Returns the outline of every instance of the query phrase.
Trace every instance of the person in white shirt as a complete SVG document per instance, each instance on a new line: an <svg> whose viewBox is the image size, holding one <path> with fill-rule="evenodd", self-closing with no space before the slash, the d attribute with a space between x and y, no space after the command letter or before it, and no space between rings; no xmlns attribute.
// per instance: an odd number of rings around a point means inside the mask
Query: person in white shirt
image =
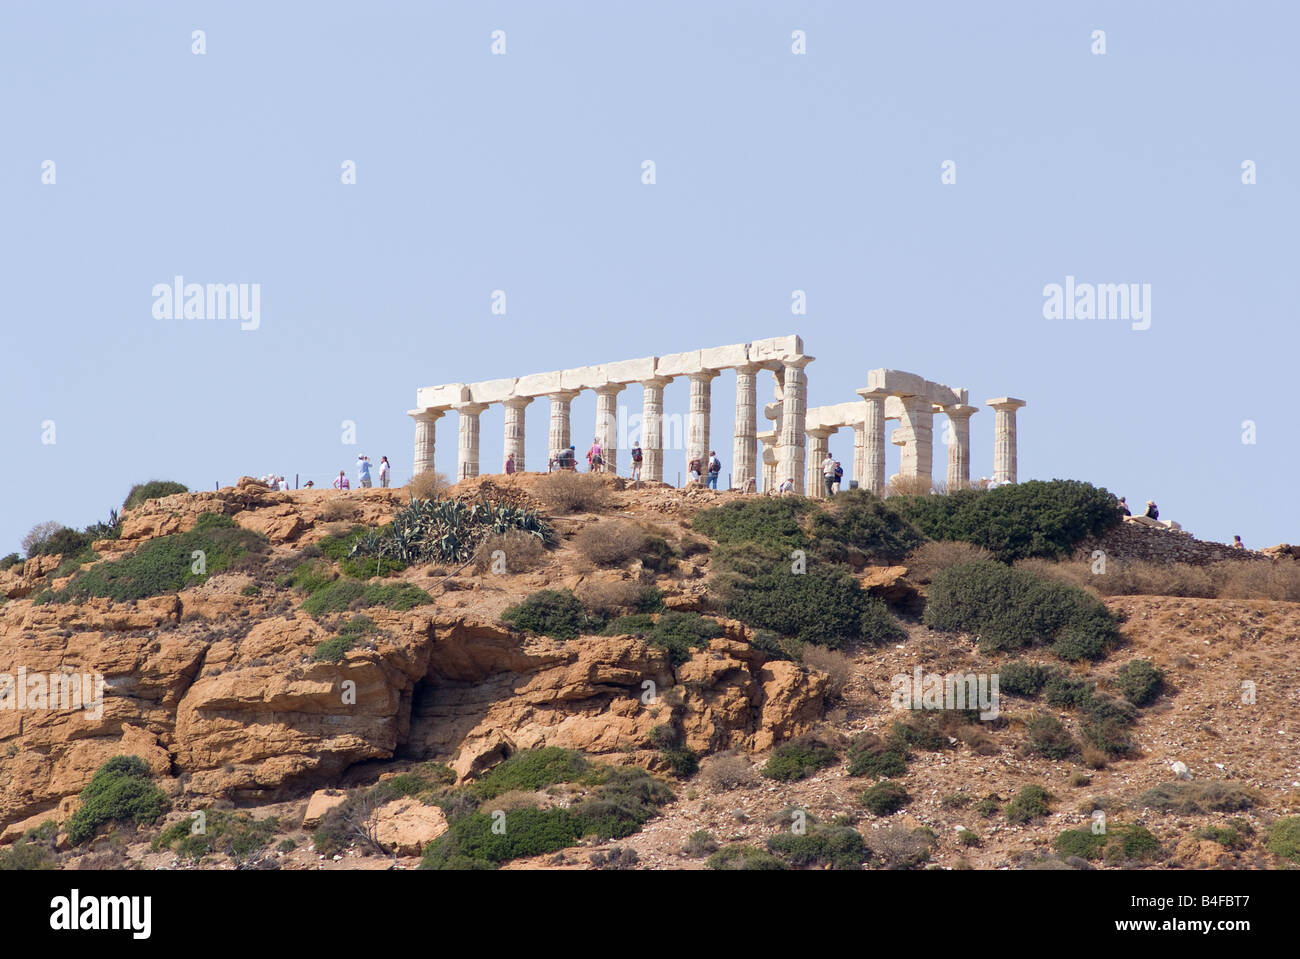
<svg viewBox="0 0 1300 959"><path fill-rule="evenodd" d="M822 469L824 481L825 493L829 499L833 494L833 485L835 481L835 461L828 453L822 463Z"/></svg>
<svg viewBox="0 0 1300 959"><path fill-rule="evenodd" d="M379 468L379 477L381 488L389 488L390 472L391 470L389 462L386 456L382 456Z"/></svg>

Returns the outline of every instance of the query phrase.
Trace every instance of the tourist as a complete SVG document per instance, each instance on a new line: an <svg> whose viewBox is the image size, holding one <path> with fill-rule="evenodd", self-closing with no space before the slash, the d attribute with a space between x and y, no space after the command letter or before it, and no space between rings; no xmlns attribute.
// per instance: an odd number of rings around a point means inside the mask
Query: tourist
<svg viewBox="0 0 1300 959"><path fill-rule="evenodd" d="M510 453L507 457L504 468L505 475L513 475L516 468L514 454Z"/></svg>
<svg viewBox="0 0 1300 959"><path fill-rule="evenodd" d="M707 465L707 471L708 475L707 484L709 488L716 490L721 467L721 463L715 451L710 450L710 458Z"/></svg>
<svg viewBox="0 0 1300 959"><path fill-rule="evenodd" d="M372 485L370 474L371 468L371 462L368 457L363 454L358 454L357 465L359 483L359 487L364 488L370 488Z"/></svg>
<svg viewBox="0 0 1300 959"><path fill-rule="evenodd" d="M1158 520L1159 512L1154 500L1147 500L1147 508L1145 513L1145 517L1154 520Z"/></svg>
<svg viewBox="0 0 1300 959"><path fill-rule="evenodd" d="M602 450L598 438L594 438L593 443L588 452L587 457L589 465L589 472L599 472L603 471L603 459Z"/></svg>
<svg viewBox="0 0 1300 959"><path fill-rule="evenodd" d="M688 462L688 471L690 483L698 484L703 468L699 455L698 454Z"/></svg>
<svg viewBox="0 0 1300 959"><path fill-rule="evenodd" d="M825 493L828 498L833 495L833 485L835 478L835 461L828 452L821 464L824 482Z"/></svg>
<svg viewBox="0 0 1300 959"><path fill-rule="evenodd" d="M288 491L289 489L286 478L282 475L277 478L276 489L280 491Z"/></svg>
<svg viewBox="0 0 1300 959"><path fill-rule="evenodd" d="M641 479L641 473L643 458L643 454L639 443L635 443L631 450L632 472L632 479L639 482Z"/></svg>
<svg viewBox="0 0 1300 959"><path fill-rule="evenodd" d="M334 488L340 490L349 490L350 486L349 481L344 470L340 470L338 477L335 480L333 484Z"/></svg>
<svg viewBox="0 0 1300 959"><path fill-rule="evenodd" d="M1243 549L1245 548L1240 536L1241 535L1234 535L1234 541L1232 547L1236 549Z"/></svg>
<svg viewBox="0 0 1300 959"><path fill-rule="evenodd" d="M1125 497L1120 497L1118 503L1118 504L1123 516L1130 516L1132 515L1127 505Z"/></svg>
<svg viewBox="0 0 1300 959"><path fill-rule="evenodd" d="M381 488L388 488L390 484L390 479L391 469L390 464L386 456L382 456L379 468L379 478Z"/></svg>
<svg viewBox="0 0 1300 959"><path fill-rule="evenodd" d="M840 461L836 460L834 464L835 469L834 476L834 491L837 495L841 491L843 479L843 469Z"/></svg>
<svg viewBox="0 0 1300 959"><path fill-rule="evenodd" d="M314 488L314 481L308 479L303 485L303 489L310 489Z"/></svg>
<svg viewBox="0 0 1300 959"><path fill-rule="evenodd" d="M794 487L793 478L788 478L779 485L778 493L782 495L794 493Z"/></svg>

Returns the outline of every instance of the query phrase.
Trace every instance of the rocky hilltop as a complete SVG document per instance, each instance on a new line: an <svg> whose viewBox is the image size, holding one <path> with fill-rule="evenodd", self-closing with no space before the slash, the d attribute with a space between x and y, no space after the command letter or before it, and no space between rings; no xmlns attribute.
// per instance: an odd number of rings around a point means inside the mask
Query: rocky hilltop
<svg viewBox="0 0 1300 959"><path fill-rule="evenodd" d="M307 836L328 810L356 791L414 769L447 769L448 788L474 783L504 760L545 746L577 751L593 762L647 770L676 790L656 816L618 845L628 863L696 868L704 859L682 851L701 829L725 843L759 842L786 828L782 811L794 806L839 829L864 818L863 779L852 767L866 733L886 738L900 713L889 705L892 678L915 670L993 672L1006 659L983 651L977 634L935 631L920 618L931 575L911 562L847 561L862 590L888 604L903 626L895 641L850 647L839 659L788 656L750 624L723 615L710 593L721 574L712 544L690 527L699 510L743 498L736 493L630 485L610 477L599 509L550 512L557 544L518 571L477 563L411 565L371 584L406 584L427 597L412 605L353 602L335 615L304 607L304 568L346 580L335 545L357 528L383 528L411 498L408 490L274 492L246 477L237 487L154 499L124 513L118 537L93 543L94 557L70 569L66 556L35 556L0 573L0 675L90 674L103 676L102 709L0 709L0 845L28 840L44 822L67 823L96 771L115 755L139 756L168 798L172 823L201 808L274 815L288 840L262 857L276 867L377 866L414 854L449 827L437 804L403 796L373 810L369 839L325 857ZM911 804L865 820L874 862L994 867L1042 861L1063 829L1087 827L1096 808L1155 834L1163 851L1149 866L1268 865L1270 824L1300 807L1296 736L1300 602L1124 595L1104 600L1122 623L1122 653L1065 667L1070 676L1112 689L1121 664L1142 657L1163 672L1163 694L1135 718L1129 752L1089 762L1036 747L1031 721L1048 713L1074 728L1070 710L1012 696L989 731L946 726L938 743L912 742L907 771L887 778L903 783ZM549 638L509 626L502 613L542 590L569 590L582 597L622 595L653 587L662 611L705 613L715 632L682 654L639 633ZM253 548L194 585L133 601L72 595L78 574L200 528L213 514L252 534ZM539 505L536 474L465 481L447 495ZM631 524L663 546L627 561L602 565L586 554L594 538L616 537ZM792 743L834 757L794 777L760 778L759 769L777 747ZM113 864L181 865L145 827L114 845ZM1249 799L1152 804L1151 790L1213 781ZM1034 783L1051 794L1050 811L1017 823L988 812ZM1150 557L1149 533L1117 529L1081 544L1085 556L1098 543ZM366 635L334 656L321 653L363 606ZM61 865L91 862L107 848L102 835L81 851L60 834ZM588 859L563 854L514 858L509 867L589 865ZM1236 846L1207 834L1230 812L1241 817ZM1286 553L1253 558L1261 564L1295 563ZM670 749L656 731L675 729ZM1258 697L1243 705L1243 682ZM206 865L240 861L217 854Z"/></svg>

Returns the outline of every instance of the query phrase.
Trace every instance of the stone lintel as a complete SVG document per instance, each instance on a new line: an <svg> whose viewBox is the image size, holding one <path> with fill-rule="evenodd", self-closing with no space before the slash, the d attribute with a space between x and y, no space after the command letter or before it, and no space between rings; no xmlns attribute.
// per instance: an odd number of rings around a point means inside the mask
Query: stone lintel
<svg viewBox="0 0 1300 959"><path fill-rule="evenodd" d="M852 427L864 423L866 418L865 402L857 401L812 408L806 411L806 430L827 428L835 429Z"/></svg>
<svg viewBox="0 0 1300 959"><path fill-rule="evenodd" d="M701 371L705 368L700 358L702 350L695 350L682 353L677 353L659 357L655 369L656 374L660 376L681 376Z"/></svg>
<svg viewBox="0 0 1300 959"><path fill-rule="evenodd" d="M464 383L456 383L422 388L417 389L417 407L424 408L446 408L455 403L469 401L468 388Z"/></svg>
<svg viewBox="0 0 1300 959"><path fill-rule="evenodd" d="M557 392L561 389L561 371L552 371L544 373L532 374L518 378L515 388L515 395L538 397Z"/></svg>
<svg viewBox="0 0 1300 959"><path fill-rule="evenodd" d="M505 378L468 384L469 400L476 403L500 403L516 394L517 378Z"/></svg>
<svg viewBox="0 0 1300 959"><path fill-rule="evenodd" d="M700 361L704 368L716 370L735 368L749 363L748 348L746 344L735 344L726 346L704 349L700 350Z"/></svg>

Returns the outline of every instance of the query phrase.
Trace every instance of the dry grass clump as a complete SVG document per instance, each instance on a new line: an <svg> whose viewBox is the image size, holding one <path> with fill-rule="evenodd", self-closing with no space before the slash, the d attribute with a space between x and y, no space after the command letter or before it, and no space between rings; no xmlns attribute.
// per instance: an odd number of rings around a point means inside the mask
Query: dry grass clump
<svg viewBox="0 0 1300 959"><path fill-rule="evenodd" d="M435 499L444 495L451 485L445 474L432 470L427 470L412 478L407 487L408 491L414 498L422 500Z"/></svg>
<svg viewBox="0 0 1300 959"><path fill-rule="evenodd" d="M341 494L338 498L331 499L322 506L319 515L320 520L327 523L338 522L350 522L356 520L358 511L358 502L347 499L347 494Z"/></svg>
<svg viewBox="0 0 1300 959"><path fill-rule="evenodd" d="M620 580L608 581L598 580L583 582L575 589L575 593L583 605L592 613L609 618L622 614L639 607L645 599L648 586L631 580Z"/></svg>
<svg viewBox="0 0 1300 959"><path fill-rule="evenodd" d="M923 584L929 583L939 572L952 566L975 561L992 559L992 555L988 550L970 543L958 541L932 541L924 543L909 554L904 561L909 571L909 578Z"/></svg>
<svg viewBox="0 0 1300 959"><path fill-rule="evenodd" d="M1133 560L1108 559L1104 573L1093 573L1091 559L1054 561L1040 559L1026 559L1016 562L1016 567L1069 583L1104 596L1133 595L1152 595L1188 598L1300 601L1300 562L1290 559L1269 562L1240 560L1225 560L1206 566Z"/></svg>
<svg viewBox="0 0 1300 959"><path fill-rule="evenodd" d="M929 495L936 490L933 478L918 476L898 476L888 481L887 490L887 496L910 495Z"/></svg>
<svg viewBox="0 0 1300 959"><path fill-rule="evenodd" d="M817 645L808 644L803 647L801 657L803 664L826 674L828 678L827 693L828 699L834 702L842 699L843 693L851 678L851 661L844 653Z"/></svg>
<svg viewBox="0 0 1300 959"><path fill-rule="evenodd" d="M610 505L611 489L600 475L584 474L568 471L558 471L546 475L539 480L534 492L550 510L559 514L566 514L584 512L600 512Z"/></svg>
<svg viewBox="0 0 1300 959"><path fill-rule="evenodd" d="M501 552L505 556L497 558L504 560L504 573L511 574L532 570L542 562L546 553L545 546L538 537L520 530L512 530L502 534L494 534L485 539L476 550L473 560L475 571L480 574L493 571L494 553Z"/></svg>
<svg viewBox="0 0 1300 959"><path fill-rule="evenodd" d="M702 762L700 775L706 785L715 790L728 790L755 785L758 781L758 776L749 760L738 752L727 750L708 757Z"/></svg>
<svg viewBox="0 0 1300 959"><path fill-rule="evenodd" d="M1139 803L1161 811L1183 814L1218 812L1233 812L1248 809L1257 804L1258 797L1252 790L1237 784L1218 781L1164 783L1140 795Z"/></svg>
<svg viewBox="0 0 1300 959"><path fill-rule="evenodd" d="M643 529L633 523L621 520L613 520L592 525L580 530L572 539L573 546L582 558L598 567L619 566L637 556L646 544L647 534Z"/></svg>

